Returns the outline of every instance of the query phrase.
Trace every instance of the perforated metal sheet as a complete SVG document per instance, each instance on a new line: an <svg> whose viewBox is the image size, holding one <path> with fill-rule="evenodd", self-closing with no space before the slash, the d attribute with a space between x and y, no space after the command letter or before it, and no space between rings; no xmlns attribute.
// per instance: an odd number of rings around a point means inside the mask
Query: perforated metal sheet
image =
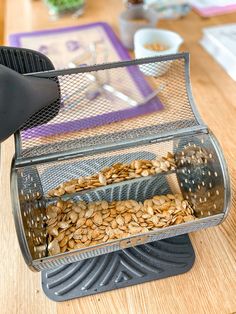
<svg viewBox="0 0 236 314"><path fill-rule="evenodd" d="M25 223L24 228L31 254L34 260L33 264L36 269L40 270L68 263L119 250L122 246L125 247L148 242L174 236L218 224L224 217L225 206L224 181L219 159L208 134L203 134L182 137L167 141L120 150L98 154L91 156L54 162L37 164L36 166L18 168L18 179L20 198L22 199L21 208ZM37 246L32 238L28 238L27 234L34 238L34 227L38 233L37 221L41 216L35 215L35 207L56 200L47 198L47 193L50 189L67 180L74 178L93 174L105 167L118 162L128 163L135 159L151 159L166 155L168 151L175 154L178 167L176 172L172 171L154 176L140 178L110 185L81 193L65 196L77 200L83 200L87 202L99 200L105 200L110 201L114 200L135 199L141 202L157 194L176 193L182 192L186 198L193 204L196 214L200 219L193 222L154 231L147 234L135 236L131 242L130 238L115 241L83 250L72 251L61 255L44 258L47 253L46 248L42 251L43 245ZM37 183L36 188L42 199L34 201L35 192L32 188L33 183ZM40 225L44 227L40 231L44 240L45 226ZM35 175L34 179L28 177L30 172L31 177ZM20 180L26 176L27 180ZM32 217L36 224L32 223Z"/></svg>

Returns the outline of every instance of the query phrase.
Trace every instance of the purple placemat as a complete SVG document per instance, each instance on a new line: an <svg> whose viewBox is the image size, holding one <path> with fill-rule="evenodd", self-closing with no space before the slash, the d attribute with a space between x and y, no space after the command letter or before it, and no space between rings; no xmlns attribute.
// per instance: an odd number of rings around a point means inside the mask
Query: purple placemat
<svg viewBox="0 0 236 314"><path fill-rule="evenodd" d="M39 51L47 55L52 61L56 68L66 68L71 60L77 56L80 50L85 48L87 42L95 41L102 37L106 44L108 51L109 58L108 62L126 60L131 60L128 52L123 46L109 25L102 22L79 26L63 28L52 30L48 30L26 33L13 34L9 36L9 43L14 46L28 48ZM22 136L25 140L36 137L48 136L63 133L77 131L123 120L150 113L163 109L163 106L157 96L144 105L133 107L127 106L115 111L107 111L97 115L85 117L77 119L75 110L74 115L70 114L74 118L69 120L61 115L62 108L58 116L51 120L48 124L35 127L22 132ZM130 94L138 94L142 97L147 97L153 91L138 66L130 66L123 69L129 80ZM100 64L104 60L98 60ZM79 104L77 110L79 110Z"/></svg>

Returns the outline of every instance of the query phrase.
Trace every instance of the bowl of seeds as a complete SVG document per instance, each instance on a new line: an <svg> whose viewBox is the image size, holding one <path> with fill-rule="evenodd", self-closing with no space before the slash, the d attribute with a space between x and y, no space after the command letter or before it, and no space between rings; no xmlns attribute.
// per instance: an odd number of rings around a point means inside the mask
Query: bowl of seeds
<svg viewBox="0 0 236 314"><path fill-rule="evenodd" d="M162 29L147 28L139 30L135 33L134 39L135 55L136 58L141 58L158 56L162 56L170 54L174 54L178 52L180 46L183 42L183 38L178 34L174 32ZM162 62L159 64L149 64L140 66L141 71L145 74L149 76L159 76L165 74L169 68L171 63L169 62Z"/></svg>

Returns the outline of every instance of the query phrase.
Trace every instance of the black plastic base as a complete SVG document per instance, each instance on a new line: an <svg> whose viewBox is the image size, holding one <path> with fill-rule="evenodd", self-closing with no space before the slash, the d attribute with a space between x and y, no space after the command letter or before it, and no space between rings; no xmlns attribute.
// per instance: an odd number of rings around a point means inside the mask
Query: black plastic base
<svg viewBox="0 0 236 314"><path fill-rule="evenodd" d="M42 286L45 293L49 298L55 301L65 301L71 299L108 291L119 288L123 288L131 285L140 284L148 281L166 278L172 276L184 273L192 268L195 258L195 254L188 235L182 235L176 237L158 241L100 256L63 266L42 272Z"/></svg>

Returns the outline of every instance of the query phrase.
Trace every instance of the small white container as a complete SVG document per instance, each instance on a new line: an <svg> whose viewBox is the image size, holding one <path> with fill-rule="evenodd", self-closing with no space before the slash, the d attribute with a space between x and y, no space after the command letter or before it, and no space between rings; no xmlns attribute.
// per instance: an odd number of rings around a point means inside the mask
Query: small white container
<svg viewBox="0 0 236 314"><path fill-rule="evenodd" d="M134 36L135 57L138 59L141 58L174 54L178 52L180 46L183 42L183 38L178 34L174 32L162 29L145 28L147 29L142 29L137 31ZM163 61L163 64L157 64L156 67L153 63L151 67L148 65L144 65L140 66L141 71L145 74L151 76L159 76L164 74L168 70L170 66L170 62L166 63L166 65ZM156 51L145 48L144 46L148 44L153 44L154 42L167 47L167 49L162 51Z"/></svg>

